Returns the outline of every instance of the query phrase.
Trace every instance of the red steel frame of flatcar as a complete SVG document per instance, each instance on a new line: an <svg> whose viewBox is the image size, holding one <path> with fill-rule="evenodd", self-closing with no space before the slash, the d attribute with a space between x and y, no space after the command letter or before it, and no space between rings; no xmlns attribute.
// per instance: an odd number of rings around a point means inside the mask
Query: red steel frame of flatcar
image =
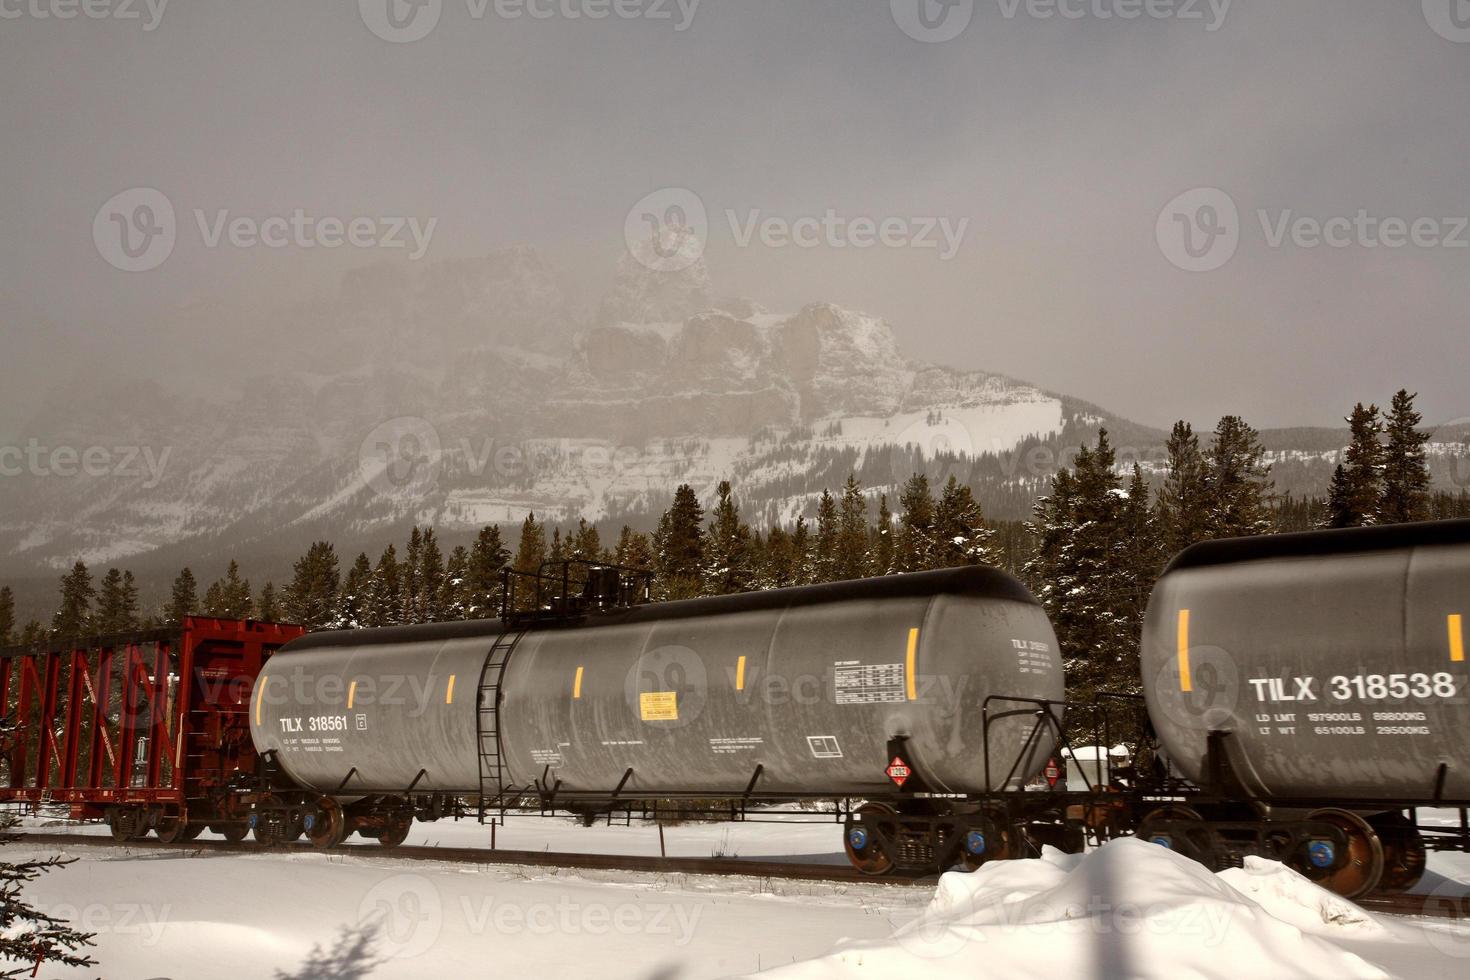
<svg viewBox="0 0 1470 980"><path fill-rule="evenodd" d="M252 678L272 651L305 632L297 627L189 616L178 633L103 645L17 654L0 659L0 722L14 722L16 743L2 754L10 758L9 786L0 788L0 802L56 802L103 805L120 803L183 804L189 787L186 745L190 712L202 703L194 666L202 644L215 643L240 651L242 664ZM31 712L38 693L41 701L36 721L38 765L33 783L30 778L27 738ZM108 721L118 652L122 653L120 718L115 730ZM90 721L86 773L77 781L85 716ZM178 651L174 710L169 712L170 662ZM63 657L71 664L64 694L59 688ZM146 759L138 759L135 749L140 735L146 739ZM19 681L14 714L9 711L11 685ZM168 782L162 783L165 754L172 756ZM63 740L59 746L55 734L57 720L62 721ZM104 759L111 767L112 779L107 781ZM132 785L140 773L142 786Z"/></svg>

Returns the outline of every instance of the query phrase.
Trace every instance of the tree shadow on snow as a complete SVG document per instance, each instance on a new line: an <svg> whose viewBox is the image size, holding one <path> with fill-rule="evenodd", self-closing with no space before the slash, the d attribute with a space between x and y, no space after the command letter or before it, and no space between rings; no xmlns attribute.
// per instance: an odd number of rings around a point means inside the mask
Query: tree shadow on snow
<svg viewBox="0 0 1470 980"><path fill-rule="evenodd" d="M388 959L376 955L376 946L379 940L380 924L370 922L351 926L344 926L329 950L324 950L321 945L314 946L306 960L293 972L275 971L274 980L359 980L368 976Z"/></svg>

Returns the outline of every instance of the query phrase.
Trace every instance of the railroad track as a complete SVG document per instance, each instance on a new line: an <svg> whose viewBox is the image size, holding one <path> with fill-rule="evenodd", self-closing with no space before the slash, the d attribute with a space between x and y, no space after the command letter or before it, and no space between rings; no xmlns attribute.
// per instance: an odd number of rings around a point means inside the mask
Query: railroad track
<svg viewBox="0 0 1470 980"><path fill-rule="evenodd" d="M1357 900L1357 904L1368 911L1403 916L1419 916L1457 920L1470 919L1470 896L1459 897L1402 894L1370 896Z"/></svg>
<svg viewBox="0 0 1470 980"><path fill-rule="evenodd" d="M720 858L649 857L536 851L522 851L481 848L402 846L388 850L375 844L343 845L325 853L304 842L268 848L256 843L199 840L170 844L148 838L120 843L105 837L86 835L23 833L21 839L30 843L62 847L94 847L193 852L332 854L352 858L382 858L472 864L539 867L565 869L625 871L666 874L710 875L848 883L914 885L933 884L938 876L872 878L846 866Z"/></svg>
<svg viewBox="0 0 1470 980"><path fill-rule="evenodd" d="M706 875L844 883L885 884L909 887L935 884L937 876L893 876L875 879L843 866L720 858L653 857L455 847L402 847L386 850L375 844L343 845L325 853L304 842L268 848L255 843L208 840L169 844L149 839L119 843L103 836L25 833L20 838L28 842L59 847L92 847L191 852L331 854L351 858L383 858L497 866L518 866L581 870L627 871L644 873ZM1366 911L1399 916L1416 916L1457 920L1470 919L1470 896L1460 897L1411 895L1371 895L1355 902Z"/></svg>

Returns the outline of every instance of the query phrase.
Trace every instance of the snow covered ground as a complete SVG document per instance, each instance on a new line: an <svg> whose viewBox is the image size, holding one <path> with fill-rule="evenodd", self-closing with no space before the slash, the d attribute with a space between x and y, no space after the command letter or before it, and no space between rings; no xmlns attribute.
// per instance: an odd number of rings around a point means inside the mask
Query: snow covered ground
<svg viewBox="0 0 1470 980"><path fill-rule="evenodd" d="M781 980L869 977L1053 976L1058 977L1455 977L1470 973L1470 926L1368 915L1269 861L1216 876L1153 845L1121 840L1091 854L994 864L973 875L949 874L935 887L863 885L445 864L397 859L366 843L351 855L305 853L246 855L90 847L83 839L102 830L32 819L28 829L77 833L81 840L64 851L79 861L28 886L30 900L98 934L94 971L41 970L42 977L232 978L536 976L689 980L767 972ZM668 854L843 861L834 823L687 825L666 830ZM498 839L505 849L657 854L658 832L646 826L581 828L570 820L513 819ZM484 846L486 831L471 823L418 825L410 845ZM1470 858L1434 854L1425 888L1470 892ZM9 858L55 851L20 842L7 846Z"/></svg>

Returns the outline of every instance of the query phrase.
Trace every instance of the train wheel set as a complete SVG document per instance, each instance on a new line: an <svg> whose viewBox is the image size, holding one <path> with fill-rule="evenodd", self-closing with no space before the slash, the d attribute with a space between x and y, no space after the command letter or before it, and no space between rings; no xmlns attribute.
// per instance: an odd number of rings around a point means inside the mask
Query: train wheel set
<svg viewBox="0 0 1470 980"><path fill-rule="evenodd" d="M1135 836L1218 870L1269 857L1345 897L1408 891L1421 881L1430 850L1470 850L1470 679L1464 631L1470 608L1470 521L1215 541L1186 550L1165 571L1149 603L1142 636L1139 693L1112 696L1112 709L1067 703L1061 651L1044 610L1019 581L994 568L969 568L661 604L650 604L647 572L573 561L505 575L500 619L312 634L293 626L189 617L177 628L49 647L0 650L0 803L68 806L74 818L105 822L115 840L189 841L207 829L232 841L336 847L353 834L391 849L405 842L415 821L472 815L497 826L510 811L650 817L671 801L694 819L761 820L783 804L824 802L851 865L866 876L931 873ZM1068 714L1082 708L1090 723L1122 709L1130 763L1113 767L1108 721L1090 735L1106 755L1088 762L1068 742ZM1419 823L1424 808L1459 811L1458 827Z"/></svg>

